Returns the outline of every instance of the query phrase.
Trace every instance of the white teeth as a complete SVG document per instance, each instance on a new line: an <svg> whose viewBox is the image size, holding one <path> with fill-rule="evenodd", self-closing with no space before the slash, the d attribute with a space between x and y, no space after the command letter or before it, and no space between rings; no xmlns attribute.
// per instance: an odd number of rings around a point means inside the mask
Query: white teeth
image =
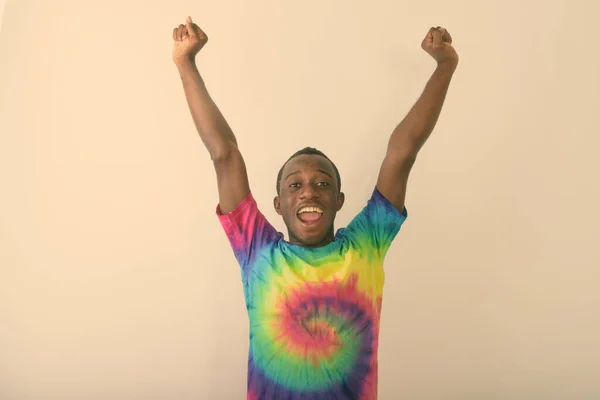
<svg viewBox="0 0 600 400"><path fill-rule="evenodd" d="M298 213L298 214L303 213L312 212L316 212L322 214L323 212L323 210L319 208L315 207L305 207L301 209L300 209Z"/></svg>

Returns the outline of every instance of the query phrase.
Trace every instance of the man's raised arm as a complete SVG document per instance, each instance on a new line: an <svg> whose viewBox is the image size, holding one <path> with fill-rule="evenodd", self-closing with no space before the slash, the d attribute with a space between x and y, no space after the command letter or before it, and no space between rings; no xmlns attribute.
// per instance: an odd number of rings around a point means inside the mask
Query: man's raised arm
<svg viewBox="0 0 600 400"><path fill-rule="evenodd" d="M201 138L209 153L214 165L217 177L220 210L224 215L234 210L250 192L246 168L235 137L226 120L210 96L198 69L195 59L197 53L201 50L208 40L207 35L188 17L185 25L181 24L173 30L174 45L173 50L173 59L179 72L187 101L194 123Z"/></svg>
<svg viewBox="0 0 600 400"><path fill-rule="evenodd" d="M451 79L458 64L458 56L451 44L452 40L450 35L444 28L431 28L422 42L421 47L436 60L437 66L420 97L406 116L393 132L389 141L386 155L381 167L377 183L378 190L401 212L403 212L405 199L408 176L420 150L427 140L435 127L442 108Z"/></svg>

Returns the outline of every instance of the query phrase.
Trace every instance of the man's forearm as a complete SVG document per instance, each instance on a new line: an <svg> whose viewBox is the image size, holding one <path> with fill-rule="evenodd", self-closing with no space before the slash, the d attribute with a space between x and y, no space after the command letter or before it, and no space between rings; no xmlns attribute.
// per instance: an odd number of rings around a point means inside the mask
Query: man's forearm
<svg viewBox="0 0 600 400"><path fill-rule="evenodd" d="M388 151L394 151L414 157L425 143L434 129L441 111L452 77L456 68L456 63L452 62L447 64L439 64L427 83L420 97L406 116L393 132L389 142Z"/></svg>
<svg viewBox="0 0 600 400"><path fill-rule="evenodd" d="M182 81L185 94L192 117L197 130L213 161L215 161L228 155L232 146L238 144L232 131L224 117L210 96L194 60L185 60L176 62L177 67Z"/></svg>

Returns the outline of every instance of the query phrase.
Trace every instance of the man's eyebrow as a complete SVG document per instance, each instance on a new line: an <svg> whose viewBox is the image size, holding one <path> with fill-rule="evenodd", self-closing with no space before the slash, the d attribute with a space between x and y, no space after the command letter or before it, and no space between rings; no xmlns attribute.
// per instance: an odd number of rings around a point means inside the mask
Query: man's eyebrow
<svg viewBox="0 0 600 400"><path fill-rule="evenodd" d="M326 171L321 169L317 169L317 172L319 172L326 175L332 179L333 179L333 175ZM302 171L297 170L287 175L284 179L284 180L289 178L289 177L300 173Z"/></svg>
<svg viewBox="0 0 600 400"><path fill-rule="evenodd" d="M298 169L297 171L295 171L287 175L284 179L284 180L289 178L291 176L297 174L301 173L300 172Z"/></svg>
<svg viewBox="0 0 600 400"><path fill-rule="evenodd" d="M318 169L317 172L320 172L328 176L332 179L333 179L333 176L328 172L324 170L320 169Z"/></svg>

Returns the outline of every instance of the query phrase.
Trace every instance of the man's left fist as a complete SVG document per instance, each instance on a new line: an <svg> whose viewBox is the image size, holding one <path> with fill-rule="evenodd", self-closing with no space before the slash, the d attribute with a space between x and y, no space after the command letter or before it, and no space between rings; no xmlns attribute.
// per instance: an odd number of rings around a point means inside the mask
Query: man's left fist
<svg viewBox="0 0 600 400"><path fill-rule="evenodd" d="M421 44L422 49L426 51L430 55L437 61L438 65L442 64L446 64L454 66L458 64L459 57L456 51L452 45L452 38L449 32L440 26L430 29Z"/></svg>

